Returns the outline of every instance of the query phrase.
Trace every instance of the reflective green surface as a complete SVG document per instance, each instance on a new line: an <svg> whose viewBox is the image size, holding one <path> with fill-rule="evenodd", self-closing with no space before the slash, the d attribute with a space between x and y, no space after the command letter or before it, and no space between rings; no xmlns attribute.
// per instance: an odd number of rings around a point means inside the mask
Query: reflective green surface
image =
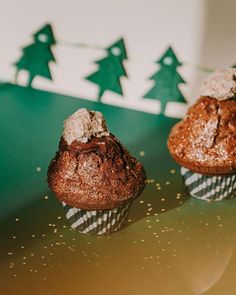
<svg viewBox="0 0 236 295"><path fill-rule="evenodd" d="M0 205L0 275L1 281L0 294L59 294L77 294L81 292L101 294L179 294L183 295L200 294L210 295L221 294L235 294L234 285L236 269L235 239L236 199L215 203L208 203L190 198L185 194L178 168L169 155L166 146L166 140L172 125L176 123L174 119L133 111L45 92L9 85L0 88L0 135L1 143L0 164ZM80 107L103 111L110 129L132 153L143 162L149 181L144 192L133 204L127 226L113 235L101 237L83 235L68 229L62 206L53 196L47 187L46 176L47 167L57 148L58 141L62 131L63 120Z"/></svg>

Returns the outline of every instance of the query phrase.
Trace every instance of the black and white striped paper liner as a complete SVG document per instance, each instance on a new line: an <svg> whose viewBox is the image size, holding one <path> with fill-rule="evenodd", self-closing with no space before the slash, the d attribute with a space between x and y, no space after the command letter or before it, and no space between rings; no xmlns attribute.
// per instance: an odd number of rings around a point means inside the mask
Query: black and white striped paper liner
<svg viewBox="0 0 236 295"><path fill-rule="evenodd" d="M66 217L72 229L73 229L85 234L96 234L94 235L110 234L120 229L125 222L128 216L129 209L132 203L129 203L121 207L105 210L92 210L90 211L76 208L68 205L64 202L62 202L64 208L66 212Z"/></svg>
<svg viewBox="0 0 236 295"><path fill-rule="evenodd" d="M191 196L204 200L209 201L220 201L224 199L230 199L236 196L236 174L231 175L217 176L209 176L197 173L194 172L184 167L181 167L181 175L183 176L184 182Z"/></svg>

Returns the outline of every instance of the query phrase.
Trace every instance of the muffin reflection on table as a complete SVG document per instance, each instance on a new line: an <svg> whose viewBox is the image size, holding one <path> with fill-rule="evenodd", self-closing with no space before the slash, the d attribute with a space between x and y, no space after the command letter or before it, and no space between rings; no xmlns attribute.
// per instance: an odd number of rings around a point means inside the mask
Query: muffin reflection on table
<svg viewBox="0 0 236 295"><path fill-rule="evenodd" d="M59 149L51 163L48 170L48 184L58 199L62 202L66 212L66 216L72 228L84 233L99 234L109 234L119 229L123 225L127 218L129 209L133 200L141 194L144 188L146 179L145 172L141 163L136 160L107 129L104 118L100 112L90 111L86 109L80 109L65 121L64 128L64 132L59 144Z"/></svg>
<svg viewBox="0 0 236 295"><path fill-rule="evenodd" d="M236 196L236 99L236 69L217 70L209 76L203 84L201 91L201 96L198 100L188 111L184 119L173 127L168 140L168 148L174 160L182 166L181 171L186 186L191 195L201 199L210 201L212 200L217 201L232 198Z"/></svg>

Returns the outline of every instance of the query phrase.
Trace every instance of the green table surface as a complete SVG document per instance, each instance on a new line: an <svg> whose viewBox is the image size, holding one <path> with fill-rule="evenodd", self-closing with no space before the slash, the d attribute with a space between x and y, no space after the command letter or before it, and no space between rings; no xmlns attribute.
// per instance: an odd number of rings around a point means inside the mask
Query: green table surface
<svg viewBox="0 0 236 295"><path fill-rule="evenodd" d="M179 294L183 295L200 294L209 295L236 294L234 283L236 276L235 230L236 214L236 199L221 202L209 203L192 198L185 193L177 164L171 158L166 147L166 141L171 128L178 120L174 119L121 108L47 92L10 85L0 87L0 242L0 295L57 294L113 294L136 295L143 294L152 295ZM143 194L133 203L126 227L110 236L98 236L84 235L74 231L67 225L62 206L49 189L46 180L47 167L55 153L62 130L63 120L81 107L102 111L110 129L130 151L135 156L144 164L149 181Z"/></svg>

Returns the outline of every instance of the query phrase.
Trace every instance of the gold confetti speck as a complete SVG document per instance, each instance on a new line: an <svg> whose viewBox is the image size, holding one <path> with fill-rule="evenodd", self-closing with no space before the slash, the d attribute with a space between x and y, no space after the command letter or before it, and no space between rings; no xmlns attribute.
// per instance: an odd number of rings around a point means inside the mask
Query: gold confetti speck
<svg viewBox="0 0 236 295"><path fill-rule="evenodd" d="M171 174L175 174L176 172L176 170L175 169L171 169L170 172Z"/></svg>
<svg viewBox="0 0 236 295"><path fill-rule="evenodd" d="M18 222L19 220L19 218L16 218L15 221Z"/></svg>
<svg viewBox="0 0 236 295"><path fill-rule="evenodd" d="M140 200L139 203L142 204L145 202L142 200Z"/></svg>
<svg viewBox="0 0 236 295"><path fill-rule="evenodd" d="M59 220L63 217L60 216L58 216L57 219Z"/></svg>
<svg viewBox="0 0 236 295"><path fill-rule="evenodd" d="M13 252L8 252L8 255L13 255Z"/></svg>
<svg viewBox="0 0 236 295"><path fill-rule="evenodd" d="M47 195L43 197L45 198L43 199L48 200L49 197Z"/></svg>
<svg viewBox="0 0 236 295"><path fill-rule="evenodd" d="M41 172L41 167L37 167L36 170L37 172Z"/></svg>
<svg viewBox="0 0 236 295"><path fill-rule="evenodd" d="M154 179L148 179L147 178L146 183L150 184L148 183L154 183Z"/></svg>
<svg viewBox="0 0 236 295"><path fill-rule="evenodd" d="M139 155L142 157L146 156L145 155L145 151L141 150L143 151L140 151Z"/></svg>

